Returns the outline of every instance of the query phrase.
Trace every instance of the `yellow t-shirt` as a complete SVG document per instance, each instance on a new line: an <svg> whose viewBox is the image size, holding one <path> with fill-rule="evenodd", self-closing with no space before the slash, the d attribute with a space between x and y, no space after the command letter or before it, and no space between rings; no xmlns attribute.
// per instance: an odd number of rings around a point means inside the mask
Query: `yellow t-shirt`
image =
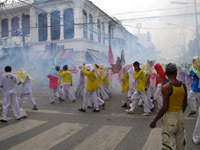
<svg viewBox="0 0 200 150"><path fill-rule="evenodd" d="M138 71L140 72L136 72L135 70L134 75L135 79L137 83L137 89L136 87L137 91L145 91L147 80L147 79L143 71L143 70Z"/></svg>
<svg viewBox="0 0 200 150"><path fill-rule="evenodd" d="M63 81L64 83L68 83L72 84L72 73L69 71L63 71L60 76L61 77L63 77Z"/></svg>
<svg viewBox="0 0 200 150"><path fill-rule="evenodd" d="M58 73L60 77L58 80L58 85L61 85L61 72L59 70Z"/></svg>
<svg viewBox="0 0 200 150"><path fill-rule="evenodd" d="M83 66L82 70L83 74L87 76L87 82L86 89L89 91L96 91L97 86L96 82L95 73L92 71L87 71L85 70L85 66Z"/></svg>
<svg viewBox="0 0 200 150"><path fill-rule="evenodd" d="M129 76L127 72L124 76L122 88L122 92L128 92L129 88Z"/></svg>

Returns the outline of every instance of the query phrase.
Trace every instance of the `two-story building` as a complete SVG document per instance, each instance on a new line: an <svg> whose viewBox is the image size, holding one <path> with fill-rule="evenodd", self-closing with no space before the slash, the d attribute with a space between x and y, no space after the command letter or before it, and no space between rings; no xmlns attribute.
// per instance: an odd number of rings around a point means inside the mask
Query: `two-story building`
<svg viewBox="0 0 200 150"><path fill-rule="evenodd" d="M133 61L136 55L137 56L136 52L139 51L142 56L143 51L138 50L138 44L143 50L144 46L137 40L139 39L126 30L118 20L109 16L94 4L88 0L32 0L22 1L18 0L16 3L1 5L0 10L0 23L1 21L0 30L0 39L2 43L2 51L1 49L2 58L6 63L5 59L9 58L9 61L22 66L23 62L27 64L34 63L43 64L43 66L49 66L53 64L61 65L72 63L76 65L80 65L83 63L96 63L107 64L108 60L107 61L109 43L111 43L112 48L115 58L120 55L122 50L124 49L127 59Z"/></svg>

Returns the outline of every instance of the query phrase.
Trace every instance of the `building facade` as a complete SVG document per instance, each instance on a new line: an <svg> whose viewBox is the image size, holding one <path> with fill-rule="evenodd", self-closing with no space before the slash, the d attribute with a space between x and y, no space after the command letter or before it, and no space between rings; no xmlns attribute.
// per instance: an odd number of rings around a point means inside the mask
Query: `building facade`
<svg viewBox="0 0 200 150"><path fill-rule="evenodd" d="M88 0L28 0L23 2L18 2L0 6L0 20L1 24L0 29L1 52L0 54L2 59L7 57L5 56L13 56L13 62L22 62L30 63L43 61L44 65L50 65L55 64L62 65L68 63L72 63L76 65L80 65L83 63L96 63L107 64L108 48L110 42L115 58L121 55L121 50L124 50L127 58L131 61L138 57L136 53L139 49L138 44L141 48L145 48L142 44L138 42L138 38L126 30L119 21L109 16L91 2ZM140 54L144 52L139 50Z"/></svg>

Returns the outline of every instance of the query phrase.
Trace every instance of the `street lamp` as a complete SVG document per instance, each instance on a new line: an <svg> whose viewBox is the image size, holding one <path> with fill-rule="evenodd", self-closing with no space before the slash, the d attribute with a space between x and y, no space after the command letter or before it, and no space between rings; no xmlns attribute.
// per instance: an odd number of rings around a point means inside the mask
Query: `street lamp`
<svg viewBox="0 0 200 150"><path fill-rule="evenodd" d="M188 2L170 2L173 4L180 4L184 5L193 4L195 7L195 14L196 28L196 37L195 42L196 40L195 44L196 46L195 55L198 55L199 43L199 35L198 31L199 33L198 21L197 6L196 0L194 0L194 3Z"/></svg>
<svg viewBox="0 0 200 150"><path fill-rule="evenodd" d="M183 31L183 46L181 46L182 52L183 53L182 55L183 61L185 58L185 53L186 49L185 42L185 35ZM186 28L183 26L171 23L167 23L167 25L171 25L181 27L183 27ZM190 30L195 31L189 28L187 29Z"/></svg>

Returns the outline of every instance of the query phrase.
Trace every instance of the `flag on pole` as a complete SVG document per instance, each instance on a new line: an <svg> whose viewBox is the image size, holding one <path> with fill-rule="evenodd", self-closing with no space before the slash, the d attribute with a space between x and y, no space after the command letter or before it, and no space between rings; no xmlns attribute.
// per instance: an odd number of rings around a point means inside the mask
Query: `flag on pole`
<svg viewBox="0 0 200 150"><path fill-rule="evenodd" d="M109 64L113 64L114 63L114 59L111 46L109 42L109 49L108 62Z"/></svg>
<svg viewBox="0 0 200 150"><path fill-rule="evenodd" d="M122 66L125 65L125 57L124 50L122 50L121 55L121 64Z"/></svg>

